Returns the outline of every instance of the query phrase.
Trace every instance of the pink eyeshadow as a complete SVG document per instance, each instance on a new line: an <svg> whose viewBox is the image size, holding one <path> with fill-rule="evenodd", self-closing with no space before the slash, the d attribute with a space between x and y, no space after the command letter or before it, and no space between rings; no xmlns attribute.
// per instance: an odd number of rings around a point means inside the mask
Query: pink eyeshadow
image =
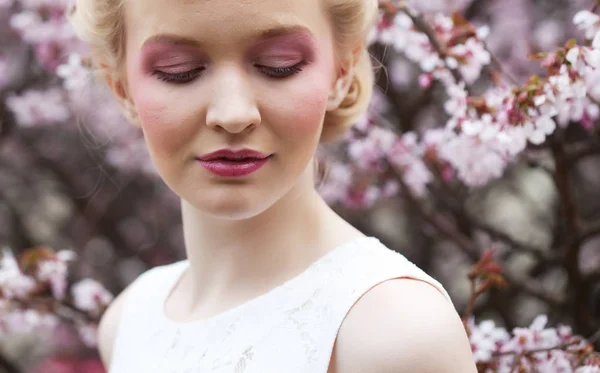
<svg viewBox="0 0 600 373"><path fill-rule="evenodd" d="M141 62L143 69L148 70L157 67L167 67L187 64L196 66L205 61L205 57L204 53L200 52L198 48L186 45L176 45L168 43L156 43L145 46L141 53Z"/></svg>
<svg viewBox="0 0 600 373"><path fill-rule="evenodd" d="M316 44L313 38L309 35L305 33L298 33L294 34L280 36L267 39L259 42L250 49L252 55L261 55L288 56L292 57L297 56L302 56L309 60L314 60L316 53Z"/></svg>

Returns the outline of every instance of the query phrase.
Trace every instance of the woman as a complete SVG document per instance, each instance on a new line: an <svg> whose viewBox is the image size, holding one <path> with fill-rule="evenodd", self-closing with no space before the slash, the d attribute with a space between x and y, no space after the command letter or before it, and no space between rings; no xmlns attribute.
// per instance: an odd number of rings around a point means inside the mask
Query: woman
<svg viewBox="0 0 600 373"><path fill-rule="evenodd" d="M142 129L152 160L165 183L181 198L187 260L146 271L116 299L102 319L99 330L100 355L111 373L152 372L260 372L321 373L476 372L469 343L460 319L443 287L399 254L388 249L373 237L366 237L332 211L314 189L314 158L318 143L338 137L365 108L371 96L372 72L364 41L377 12L376 0L78 0L71 18L81 38L89 43L95 62L129 121Z"/></svg>

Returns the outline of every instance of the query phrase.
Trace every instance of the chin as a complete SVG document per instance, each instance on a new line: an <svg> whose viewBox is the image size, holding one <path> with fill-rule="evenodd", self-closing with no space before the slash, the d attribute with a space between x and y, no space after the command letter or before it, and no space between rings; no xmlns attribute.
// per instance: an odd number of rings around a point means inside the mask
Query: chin
<svg viewBox="0 0 600 373"><path fill-rule="evenodd" d="M205 214L215 218L227 220L243 220L252 218L259 215L270 208L277 201L271 197L261 196L257 193L251 196L245 195L242 193L239 192L235 193L221 193L217 196L204 195L200 198L187 201L199 211Z"/></svg>

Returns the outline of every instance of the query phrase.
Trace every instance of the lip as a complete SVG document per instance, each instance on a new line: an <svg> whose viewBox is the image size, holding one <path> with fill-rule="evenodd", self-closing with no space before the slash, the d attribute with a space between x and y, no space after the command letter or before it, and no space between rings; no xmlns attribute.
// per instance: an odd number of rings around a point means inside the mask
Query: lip
<svg viewBox="0 0 600 373"><path fill-rule="evenodd" d="M233 160L248 159L264 159L269 157L269 154L261 153L261 152L249 149L244 149L236 151L228 149L222 149L220 150L206 154L198 158L199 160L204 161L209 161L217 159L229 159Z"/></svg>
<svg viewBox="0 0 600 373"><path fill-rule="evenodd" d="M198 162L206 169L212 173L224 177L242 177L256 172L266 164L272 155L263 153L249 149L245 149L237 151L227 149L223 149L202 156L197 158Z"/></svg>

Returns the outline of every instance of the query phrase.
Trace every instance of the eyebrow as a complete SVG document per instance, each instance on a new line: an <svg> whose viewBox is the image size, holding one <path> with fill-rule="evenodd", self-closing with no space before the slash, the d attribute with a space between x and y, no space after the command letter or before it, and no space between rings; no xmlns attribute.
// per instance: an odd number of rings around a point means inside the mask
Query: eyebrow
<svg viewBox="0 0 600 373"><path fill-rule="evenodd" d="M255 38L259 40L262 40L274 38L282 36L297 34L305 34L313 38L314 36L312 32L307 27L300 25L286 25L282 26L278 26L259 31L258 33L249 37L248 40ZM171 34L158 34L150 37L142 44L142 48L150 44L158 43L162 43L178 45L186 45L196 47L202 46L201 44L197 39Z"/></svg>

